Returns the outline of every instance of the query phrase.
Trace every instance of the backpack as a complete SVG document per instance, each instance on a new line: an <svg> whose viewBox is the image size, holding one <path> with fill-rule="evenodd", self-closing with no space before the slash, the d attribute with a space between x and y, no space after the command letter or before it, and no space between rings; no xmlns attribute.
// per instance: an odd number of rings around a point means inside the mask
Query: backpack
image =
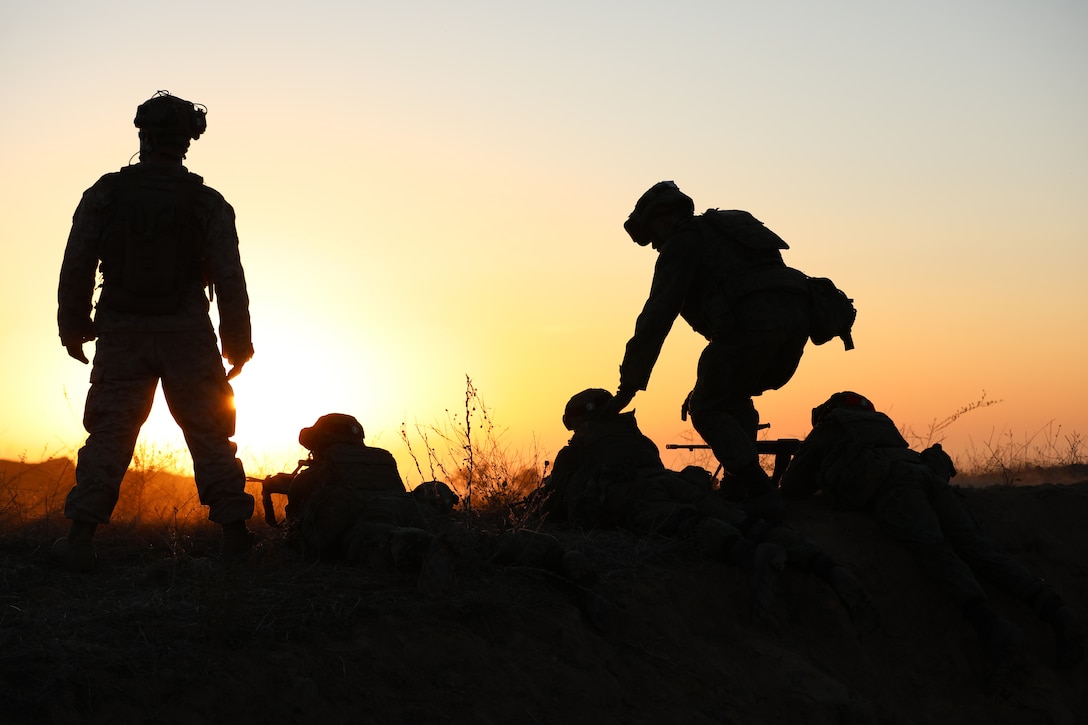
<svg viewBox="0 0 1088 725"><path fill-rule="evenodd" d="M845 351L854 348L851 332L857 313L852 300L828 278L819 278L809 277L808 282L809 293L811 304L811 325L810 338L815 345L822 345L836 337L843 339Z"/></svg>
<svg viewBox="0 0 1088 725"><path fill-rule="evenodd" d="M807 290L811 301L811 324L810 339L817 345L822 345L836 337L842 338L846 351L854 348L851 332L856 316L856 310L851 299L829 279L808 276L784 264L781 251L789 248L787 243L748 212L711 209L702 215L719 237L728 243L714 246L717 257L712 264L730 270L730 275L724 282L728 290L727 297L732 301L756 291L772 288Z"/></svg>

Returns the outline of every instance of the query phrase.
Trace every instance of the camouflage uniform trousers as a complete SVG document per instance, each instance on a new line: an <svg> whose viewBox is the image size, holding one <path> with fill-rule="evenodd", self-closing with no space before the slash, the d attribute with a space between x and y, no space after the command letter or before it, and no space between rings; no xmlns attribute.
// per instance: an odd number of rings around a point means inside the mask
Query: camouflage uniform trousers
<svg viewBox="0 0 1088 725"><path fill-rule="evenodd" d="M768 390L779 389L789 381L799 365L809 334L809 307L805 296L793 292L754 293L736 302L733 318L722 334L716 334L700 356L697 368L697 380L689 400L692 423L725 470L732 473L759 461L755 444L759 417L752 399Z"/></svg>
<svg viewBox="0 0 1088 725"><path fill-rule="evenodd" d="M150 412L159 380L171 413L181 429L193 460L194 474L200 502L209 507L209 520L220 524L245 520L253 516L254 498L245 491L245 472L236 456L237 446L230 440L235 430L235 414L232 389L226 379L214 332L209 330L174 332L113 332L98 337L84 415L88 438L78 454L75 486L66 497L65 517L77 521L108 523L119 496L121 482L132 457L139 432Z"/></svg>
<svg viewBox="0 0 1088 725"><path fill-rule="evenodd" d="M1029 605L1046 589L1045 583L992 541L982 530L953 488L920 462L894 460L884 489L869 505L870 512L892 537L906 546L922 569L941 584L959 606L986 595L976 576L980 575Z"/></svg>

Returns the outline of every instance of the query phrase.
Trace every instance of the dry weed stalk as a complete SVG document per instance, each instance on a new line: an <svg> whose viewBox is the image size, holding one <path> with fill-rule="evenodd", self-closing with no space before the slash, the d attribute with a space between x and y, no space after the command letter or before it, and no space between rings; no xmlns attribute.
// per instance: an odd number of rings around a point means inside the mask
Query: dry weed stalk
<svg viewBox="0 0 1088 725"><path fill-rule="evenodd" d="M539 488L547 471L549 461L541 463L539 454L535 447L528 464L522 455L512 452L502 439L505 431L498 429L470 376L466 375L466 386L463 413L454 413L447 409L445 423L435 425L415 425L415 432L424 443L430 479L423 474L423 467L411 441L406 424L402 423L401 435L422 482L426 480L443 480L462 496L462 508L469 515L478 519L480 515L501 515L504 528L525 528L539 524L542 501L529 495Z"/></svg>
<svg viewBox="0 0 1088 725"><path fill-rule="evenodd" d="M918 435L910 425L901 426L900 431L904 438L910 443L911 447L921 450L929 447L944 440L944 435L948 428L967 413L999 404L1002 400L988 400L984 389L978 400L963 406L941 420L933 419L929 424L925 435Z"/></svg>

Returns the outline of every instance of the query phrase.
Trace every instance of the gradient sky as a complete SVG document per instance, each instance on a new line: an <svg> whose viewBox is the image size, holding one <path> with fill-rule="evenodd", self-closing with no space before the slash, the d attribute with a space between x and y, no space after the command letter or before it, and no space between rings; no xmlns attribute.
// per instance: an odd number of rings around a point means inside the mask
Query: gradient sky
<svg viewBox="0 0 1088 725"><path fill-rule="evenodd" d="M703 208L746 208L790 243L786 262L816 276L830 276L857 301L856 350L844 353L837 341L809 349L793 382L756 402L775 436L804 436L810 408L841 388L862 391L901 424L920 430L982 396L1002 403L966 415L949 430L946 444L958 456L1006 437L1021 442L1088 432L1086 305L1088 301L1088 5L1071 1L765 2L399 2L190 2L183 6L114 1L93 3L6 2L0 10L0 235L8 261L0 299L0 457L74 455L85 436L80 423L89 370L66 356L56 333L56 282L72 214L83 190L137 152L134 108L160 88L208 107L208 133L192 146L187 164L234 204L252 301L256 356L236 382L239 447L250 471L292 467L299 429L327 411L352 413L364 423L369 443L393 450L409 483L419 482L400 441L400 425L434 425L463 410L467 374L512 448L551 456L567 439L558 417L568 396L588 386L615 389L622 352L647 292L656 255L629 242L621 226L640 193L659 180L673 179ZM637 408L641 425L661 447L691 431L677 416L703 342L679 320ZM160 398L143 439L181 444Z"/></svg>

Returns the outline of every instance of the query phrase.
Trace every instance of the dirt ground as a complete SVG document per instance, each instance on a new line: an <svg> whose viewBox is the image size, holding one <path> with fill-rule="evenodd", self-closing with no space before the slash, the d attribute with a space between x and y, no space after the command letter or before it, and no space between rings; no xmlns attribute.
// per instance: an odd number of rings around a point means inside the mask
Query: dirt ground
<svg viewBox="0 0 1088 725"><path fill-rule="evenodd" d="M834 511L818 498L792 505L786 520L854 569L881 608L878 630L859 636L832 591L808 574L787 569L778 581L777 626L757 624L749 617L745 581L739 569L705 559L685 545L612 533L550 529L566 546L584 551L601 577L591 593L539 570L464 561L452 592L436 597L423 593L412 575L309 562L276 530L260 526L261 543L248 561L231 565L215 559L215 529L207 525L178 538L159 526L100 533L100 569L93 575L74 575L51 566L45 551L64 530L64 520L8 523L0 531L0 698L6 723L718 723L1065 724L1088 723L1088 667L1057 671L1050 632L1018 601L992 590L995 607L1024 630L1026 662L1010 681L993 693L982 689L979 645L972 631L905 553L861 515ZM1083 616L1088 611L1088 473L1077 482L962 488L963 497L989 535L1062 594Z"/></svg>

